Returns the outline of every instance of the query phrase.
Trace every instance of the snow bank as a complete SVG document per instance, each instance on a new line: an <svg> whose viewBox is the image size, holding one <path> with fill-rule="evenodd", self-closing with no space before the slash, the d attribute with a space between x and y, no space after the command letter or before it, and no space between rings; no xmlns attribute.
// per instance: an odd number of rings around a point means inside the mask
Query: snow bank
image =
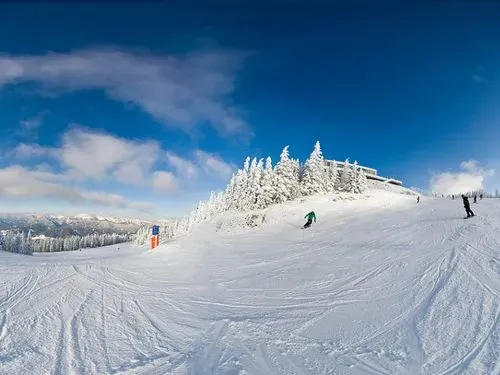
<svg viewBox="0 0 500 375"><path fill-rule="evenodd" d="M399 194L413 195L415 196L420 195L422 195L417 192L413 190L400 186L394 185L389 183L385 183L380 181L372 180L368 180L367 183L369 188L371 189L382 190Z"/></svg>
<svg viewBox="0 0 500 375"><path fill-rule="evenodd" d="M377 189L372 189L362 194L346 193L335 193L318 195L307 197L302 197L296 200L274 205L264 210L255 210L243 213L231 211L219 215L207 222L200 224L193 233L209 231L235 233L240 233L262 227L274 226L285 223L300 227L304 224L304 215L311 211L315 212L319 221L331 215L338 215L350 211L360 212L379 208L402 207L406 204L414 205L414 200L401 196L406 194L406 189L396 187L397 195L393 192Z"/></svg>

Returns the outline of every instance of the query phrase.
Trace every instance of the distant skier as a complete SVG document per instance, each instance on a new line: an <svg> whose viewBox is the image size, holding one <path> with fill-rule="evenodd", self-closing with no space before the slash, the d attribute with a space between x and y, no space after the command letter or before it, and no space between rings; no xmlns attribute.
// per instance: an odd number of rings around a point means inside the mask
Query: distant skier
<svg viewBox="0 0 500 375"><path fill-rule="evenodd" d="M311 226L313 219L315 223L316 221L316 216L313 210L306 215L305 216L304 218L307 218L307 221L304 226L304 229L310 227L310 224Z"/></svg>
<svg viewBox="0 0 500 375"><path fill-rule="evenodd" d="M456 199L455 198L453 194L452 196L452 200Z"/></svg>
<svg viewBox="0 0 500 375"><path fill-rule="evenodd" d="M466 209L467 218L474 216L474 214L471 210L470 208L470 204L467 196L463 195L462 196L462 197L464 205L465 211Z"/></svg>
<svg viewBox="0 0 500 375"><path fill-rule="evenodd" d="M474 195L474 203L477 203L477 195Z"/></svg>
<svg viewBox="0 0 500 375"><path fill-rule="evenodd" d="M417 196L417 203L421 202L420 201L420 196Z"/></svg>
<svg viewBox="0 0 500 375"><path fill-rule="evenodd" d="M483 198L483 194L481 192L480 196L480 200L484 199Z"/></svg>

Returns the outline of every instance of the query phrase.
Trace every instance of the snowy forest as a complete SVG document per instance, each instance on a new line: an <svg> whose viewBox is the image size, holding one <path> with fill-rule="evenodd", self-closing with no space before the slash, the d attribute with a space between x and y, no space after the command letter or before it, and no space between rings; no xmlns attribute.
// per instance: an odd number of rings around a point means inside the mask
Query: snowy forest
<svg viewBox="0 0 500 375"><path fill-rule="evenodd" d="M472 198L475 196L478 198L481 196L484 198L500 198L500 194L498 190L496 190L494 194L486 192L482 190L475 190L477 191L472 191L461 193L462 194L466 195L467 197ZM454 194L455 198L460 196L460 194ZM447 195L447 197L452 197L452 195Z"/></svg>
<svg viewBox="0 0 500 375"><path fill-rule="evenodd" d="M72 251L84 248L92 248L106 246L124 242L128 242L132 240L132 236L125 234L95 234L83 236L72 236L61 238L32 238L30 230L26 235L24 232L17 233L12 231L7 231L3 234L0 234L0 248L5 251L22 254L32 254L35 252L49 252Z"/></svg>
<svg viewBox="0 0 500 375"><path fill-rule="evenodd" d="M194 225L208 220L224 212L231 211L245 212L264 209L272 205L286 202L305 196L338 192L363 193L367 188L367 179L364 172L358 165L356 161L350 165L346 159L346 168L341 168L334 162L328 165L324 160L319 141L317 141L310 156L303 165L296 159L291 158L289 152L289 146L284 147L277 164L273 167L271 158L261 159L247 157L244 163L243 168L234 173L225 191L216 193L212 192L207 202L200 201L196 207L189 216L173 221L161 227L160 231L162 238L169 238L190 232ZM141 245L149 242L151 227L143 227L136 234L135 244Z"/></svg>

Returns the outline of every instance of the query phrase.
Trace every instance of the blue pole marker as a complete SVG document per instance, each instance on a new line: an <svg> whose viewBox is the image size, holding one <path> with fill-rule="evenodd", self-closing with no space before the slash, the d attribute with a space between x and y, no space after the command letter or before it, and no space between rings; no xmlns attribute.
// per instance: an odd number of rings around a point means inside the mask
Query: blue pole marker
<svg viewBox="0 0 500 375"><path fill-rule="evenodd" d="M158 225L154 225L152 228L152 235L159 235L159 227Z"/></svg>

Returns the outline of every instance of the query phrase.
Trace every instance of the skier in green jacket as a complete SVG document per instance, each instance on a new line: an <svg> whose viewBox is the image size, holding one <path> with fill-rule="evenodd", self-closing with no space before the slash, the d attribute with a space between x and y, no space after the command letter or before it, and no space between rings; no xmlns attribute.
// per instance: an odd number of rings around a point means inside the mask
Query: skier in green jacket
<svg viewBox="0 0 500 375"><path fill-rule="evenodd" d="M312 223L312 221L316 222L316 216L314 212L315 211L312 211L306 215L305 216L304 218L307 218L307 222L305 223L304 228L308 228Z"/></svg>

